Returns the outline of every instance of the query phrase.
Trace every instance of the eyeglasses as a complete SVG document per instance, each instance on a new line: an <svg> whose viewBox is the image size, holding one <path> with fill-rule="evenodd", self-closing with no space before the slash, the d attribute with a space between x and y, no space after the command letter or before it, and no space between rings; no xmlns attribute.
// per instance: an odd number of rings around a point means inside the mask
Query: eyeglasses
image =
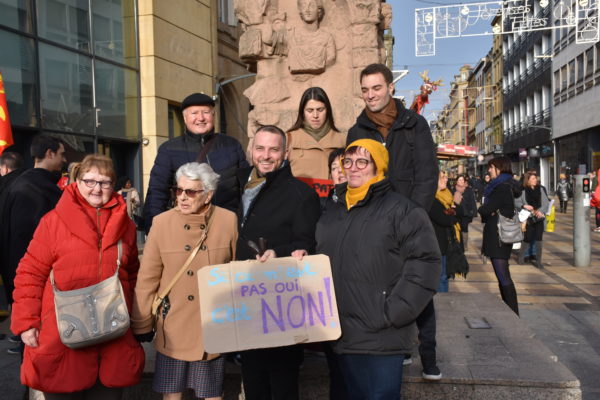
<svg viewBox="0 0 600 400"><path fill-rule="evenodd" d="M176 196L181 196L185 191L186 196L190 198L194 198L199 194L203 193L205 190L181 189L183 188L175 187L173 190Z"/></svg>
<svg viewBox="0 0 600 400"><path fill-rule="evenodd" d="M112 181L98 181L91 179L82 179L82 182L89 188L93 188L98 184L103 189L107 189L112 187Z"/></svg>
<svg viewBox="0 0 600 400"><path fill-rule="evenodd" d="M359 158L355 160L353 160L349 158L344 158L343 157L342 162L343 167L347 170L351 169L353 165L355 165L357 169L361 170L366 168L368 166L371 161L367 159L361 158Z"/></svg>

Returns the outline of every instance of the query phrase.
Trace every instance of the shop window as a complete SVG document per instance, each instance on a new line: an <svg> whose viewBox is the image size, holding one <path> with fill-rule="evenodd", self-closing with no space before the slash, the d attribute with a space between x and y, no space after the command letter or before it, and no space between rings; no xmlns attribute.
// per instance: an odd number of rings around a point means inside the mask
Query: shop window
<svg viewBox="0 0 600 400"><path fill-rule="evenodd" d="M99 136L121 138L135 140L139 139L139 114L137 82L137 75L135 71L99 61L95 62L96 107L96 131Z"/></svg>
<svg viewBox="0 0 600 400"><path fill-rule="evenodd" d="M39 43L40 63L40 83L42 106L42 123L45 128L70 132L93 133L92 70L91 58L46 44Z"/></svg>
<svg viewBox="0 0 600 400"><path fill-rule="evenodd" d="M135 38L135 17L134 2L125 0L94 0L92 3L94 35L94 50L96 55L133 67L137 66Z"/></svg>
<svg viewBox="0 0 600 400"><path fill-rule="evenodd" d="M0 56L0 72L2 72L9 115L12 124L18 126L27 126L32 127L38 125L38 117L36 111L37 97L34 46L33 40L15 34L0 30L0 41L2 48L2 56Z"/></svg>
<svg viewBox="0 0 600 400"><path fill-rule="evenodd" d="M18 30L30 33L32 32L32 8L30 0L0 0L0 24L5 25Z"/></svg>
<svg viewBox="0 0 600 400"><path fill-rule="evenodd" d="M87 0L46 0L38 2L38 32L41 37L84 51L90 51L89 11Z"/></svg>

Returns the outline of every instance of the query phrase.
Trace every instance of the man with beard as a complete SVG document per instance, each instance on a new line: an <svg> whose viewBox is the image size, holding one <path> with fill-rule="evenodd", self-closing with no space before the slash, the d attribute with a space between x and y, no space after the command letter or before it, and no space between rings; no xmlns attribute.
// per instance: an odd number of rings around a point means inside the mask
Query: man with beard
<svg viewBox="0 0 600 400"><path fill-rule="evenodd" d="M316 224L320 213L320 204L317 194L309 186L293 177L287 158L286 136L282 130L274 126L262 126L255 134L252 145L252 167L240 170L238 176L242 194L240 208L238 212L239 234L236 249L236 260L258 259L262 262L275 257L288 257L295 249L304 249L310 254L314 253ZM298 371L303 358L303 349L301 345L242 351L242 374L246 400L261 400L267 398L278 400L298 400Z"/></svg>

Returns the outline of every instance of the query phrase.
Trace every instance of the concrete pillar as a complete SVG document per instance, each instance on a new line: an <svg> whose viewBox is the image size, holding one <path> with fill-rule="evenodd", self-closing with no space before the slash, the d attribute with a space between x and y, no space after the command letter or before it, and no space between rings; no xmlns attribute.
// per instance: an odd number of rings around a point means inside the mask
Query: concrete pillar
<svg viewBox="0 0 600 400"><path fill-rule="evenodd" d="M574 175L574 185L573 210L574 225L573 236L574 264L578 267L589 267L591 262L590 233L590 193L583 193L583 179L587 177L586 175Z"/></svg>

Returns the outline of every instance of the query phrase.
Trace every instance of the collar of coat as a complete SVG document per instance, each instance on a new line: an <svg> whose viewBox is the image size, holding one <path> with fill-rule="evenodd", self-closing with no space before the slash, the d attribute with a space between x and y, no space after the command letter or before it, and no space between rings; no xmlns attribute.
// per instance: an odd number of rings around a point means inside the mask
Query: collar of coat
<svg viewBox="0 0 600 400"><path fill-rule="evenodd" d="M210 131L204 134L196 134L189 132L185 127L184 135L187 139L193 142L197 142L202 144L203 145L214 138L216 135L214 128Z"/></svg>
<svg viewBox="0 0 600 400"><path fill-rule="evenodd" d="M262 191L277 181L285 179L289 177L293 177L291 172L291 168L288 160L285 160L281 166L281 167L274 171L270 172L265 175L266 179L265 185L263 185ZM238 175L241 186L242 193L254 166L250 166L239 170Z"/></svg>
<svg viewBox="0 0 600 400"><path fill-rule="evenodd" d="M95 223L89 216L89 211L94 208L85 202L79 193L76 181L66 187L62 195L55 208L55 211L59 218L71 233L93 246L98 246L99 235ZM122 196L114 192L106 204L97 210L105 210L110 212L110 216L106 224L102 237L102 250L103 250L117 243L120 238L124 235L128 227L132 222L128 216L126 210L126 204Z"/></svg>
<svg viewBox="0 0 600 400"><path fill-rule="evenodd" d="M395 101L397 107L398 113L395 121L392 125L389 131L390 133L396 129L408 128L408 129L412 128L417 124L418 120L418 114L411 110L405 108L403 104L400 100L392 98L392 101ZM378 131L376 125L368 118L365 110L363 110L357 119L357 124L360 128Z"/></svg>
<svg viewBox="0 0 600 400"><path fill-rule="evenodd" d="M385 178L385 179L371 185L365 197L361 200L353 207L347 212L350 212L357 208L364 206L369 203L372 198L375 198L384 194L392 188L389 182L389 179ZM338 198L337 202L346 206L346 200L345 200L347 189L347 183L343 183L335 186L335 194Z"/></svg>

